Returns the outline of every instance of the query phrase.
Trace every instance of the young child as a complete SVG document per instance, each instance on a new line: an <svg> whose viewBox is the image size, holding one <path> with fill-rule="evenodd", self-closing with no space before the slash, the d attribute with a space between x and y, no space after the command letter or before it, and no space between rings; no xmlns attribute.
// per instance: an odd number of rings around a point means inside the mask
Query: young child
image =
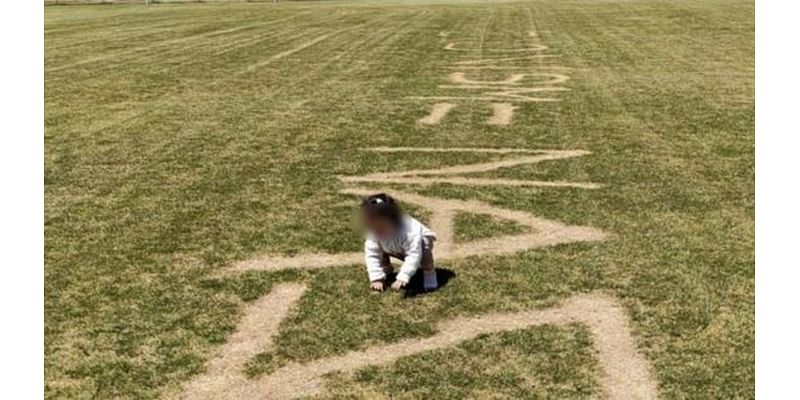
<svg viewBox="0 0 800 400"><path fill-rule="evenodd" d="M419 268L423 270L423 285L425 290L436 289L438 285L433 260L433 243L436 239L435 233L414 218L403 213L395 200L387 194L381 193L370 196L363 200L361 207L362 218L367 231L367 237L365 241L365 261L371 289L377 291L384 291L387 273L393 270L390 261L391 256L404 261L391 287L397 291L407 285Z"/></svg>

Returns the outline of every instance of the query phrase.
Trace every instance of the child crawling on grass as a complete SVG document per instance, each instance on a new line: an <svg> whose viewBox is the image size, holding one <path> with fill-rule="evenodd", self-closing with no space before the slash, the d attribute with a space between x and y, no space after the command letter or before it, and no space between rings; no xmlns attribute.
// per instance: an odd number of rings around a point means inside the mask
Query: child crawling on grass
<svg viewBox="0 0 800 400"><path fill-rule="evenodd" d="M395 200L384 192L367 197L363 201L361 207L362 218L367 231L367 237L365 241L365 261L371 289L377 291L383 291L387 282L387 274L393 272L390 256L404 261L390 288L398 290L406 286L419 269L423 269L423 285L425 290L437 289L438 284L434 266L433 253L433 243L436 239L436 234L416 219L403 213Z"/></svg>

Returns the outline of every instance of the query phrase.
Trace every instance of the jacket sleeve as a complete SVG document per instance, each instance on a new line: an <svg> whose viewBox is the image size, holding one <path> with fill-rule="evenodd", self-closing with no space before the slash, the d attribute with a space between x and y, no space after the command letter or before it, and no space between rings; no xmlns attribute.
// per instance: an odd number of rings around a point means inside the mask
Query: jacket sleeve
<svg viewBox="0 0 800 400"><path fill-rule="evenodd" d="M423 237L421 231L418 231L409 236L405 245L405 256L404 261L396 278L397 280L408 283L421 265L423 250Z"/></svg>
<svg viewBox="0 0 800 400"><path fill-rule="evenodd" d="M383 251L378 242L368 237L365 241L365 259L367 272L370 282L386 278L385 277L385 273L382 265L381 264L383 256Z"/></svg>

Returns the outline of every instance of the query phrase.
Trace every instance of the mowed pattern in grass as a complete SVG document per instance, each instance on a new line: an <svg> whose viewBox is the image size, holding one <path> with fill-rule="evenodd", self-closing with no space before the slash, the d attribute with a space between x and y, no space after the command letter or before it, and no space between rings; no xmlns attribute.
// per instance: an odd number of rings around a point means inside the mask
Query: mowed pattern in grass
<svg viewBox="0 0 800 400"><path fill-rule="evenodd" d="M274 348L251 359L244 370L256 378L288 363L309 361L410 338L434 335L436 323L448 318L553 305L579 291L602 290L620 298L631 316L638 345L652 365L663 398L754 398L754 36L752 1L536 1L487 4L465 1L388 2L46 7L45 12L45 368L47 398L155 398L174 391L198 374L235 328L247 303L265 294L276 282L299 281L309 286L298 307L283 324ZM613 234L608 241L557 246L500 257L467 258L445 265L457 274L442 291L410 299L394 294L370 295L360 265L311 271L224 273L228 265L263 253L352 252L361 248L360 234L351 225L356 199L342 194L338 176L439 167L498 159L503 155L450 153L368 153L359 149L379 146L584 149L592 155L500 170L479 175L497 178L601 183L600 189L436 186L395 186L429 196L477 200L571 224L593 226ZM405 358L394 364L330 380L327 396L433 395L442 398L485 397L495 392L509 397L562 398L599 395L591 339L584 326L541 327L480 338L450 349ZM434 104L409 97L438 95L455 59L489 57L493 48L523 47L533 31L554 57L550 64L572 68L558 103L519 103L510 126L487 125L492 110L483 102L459 102L437 126L418 124ZM509 232L490 218L458 218L456 237L466 240ZM470 79L503 80L501 71L475 70ZM467 52L444 52L444 45L456 40Z"/></svg>

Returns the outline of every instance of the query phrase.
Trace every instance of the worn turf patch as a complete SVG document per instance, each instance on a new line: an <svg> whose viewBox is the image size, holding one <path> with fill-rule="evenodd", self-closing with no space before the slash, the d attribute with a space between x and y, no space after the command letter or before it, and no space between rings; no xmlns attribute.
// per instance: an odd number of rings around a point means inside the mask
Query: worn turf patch
<svg viewBox="0 0 800 400"><path fill-rule="evenodd" d="M651 368L637 349L628 318L616 299L599 293L573 296L560 306L541 310L530 310L514 313L492 313L469 318L455 318L441 323L435 334L424 338L403 340L327 358L314 360L305 363L291 362L278 367L263 376L246 377L242 368L246 359L255 355L265 341L270 348L280 319L284 317L289 306L296 302L304 290L301 285L286 285L278 287L255 306L251 307L245 317L244 325L234 334L222 353L213 360L207 374L194 381L177 398L186 399L250 398L255 399L289 399L322 393L324 380L328 380L333 372L356 372L368 366L385 365L416 354L440 350L484 335L542 325L563 325L581 323L588 327L600 368L596 374L604 396L614 400L633 399L656 399L657 385L652 376ZM277 308L276 312L267 314L269 308Z"/></svg>

